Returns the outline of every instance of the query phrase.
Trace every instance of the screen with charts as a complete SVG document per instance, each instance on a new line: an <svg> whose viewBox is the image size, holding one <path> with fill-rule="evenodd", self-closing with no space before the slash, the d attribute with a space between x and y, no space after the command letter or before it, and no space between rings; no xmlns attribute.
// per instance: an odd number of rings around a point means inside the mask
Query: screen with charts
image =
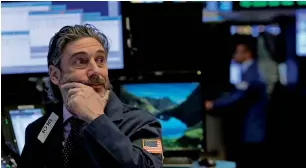
<svg viewBox="0 0 306 168"><path fill-rule="evenodd" d="M224 21L224 19L218 14L221 12L225 13L228 12L232 12L233 4L233 2L231 1L204 1L203 14L202 20L204 23L209 22L217 22Z"/></svg>
<svg viewBox="0 0 306 168"><path fill-rule="evenodd" d="M250 35L254 37L258 37L261 31L262 32L266 32L271 34L275 36L280 34L281 30L280 27L276 24L272 24L270 25L233 25L230 27L230 31L232 35L236 34L241 35Z"/></svg>
<svg viewBox="0 0 306 168"><path fill-rule="evenodd" d="M305 9L303 10L298 10L296 16L296 53L298 56L302 56L306 57L306 11Z"/></svg>
<svg viewBox="0 0 306 168"><path fill-rule="evenodd" d="M25 132L26 128L29 124L33 122L39 118L43 116L43 110L41 109L24 109L22 110L13 110L9 111L9 116L10 114L11 121L13 128L14 133L17 143L19 153L21 154L22 151L25 143Z"/></svg>
<svg viewBox="0 0 306 168"><path fill-rule="evenodd" d="M47 61L47 55L49 42L52 36L63 27L67 25L86 24L92 24L101 31L108 37L110 44L110 51L108 57L108 69L121 69L124 67L123 54L123 46L122 23L120 4L120 2L110 1L92 1L88 2L82 1L77 2L61 1L55 1L49 2L46 1L42 2L2 2L1 5L1 49L2 47L1 55L2 67L1 65L2 74L40 73L48 72Z"/></svg>
<svg viewBox="0 0 306 168"><path fill-rule="evenodd" d="M203 102L199 83L195 82L193 83L149 83L127 84L121 86L120 96L123 103L148 111L156 117L160 121L162 129L162 136L163 146L165 151L188 150L197 150L202 149L203 139L204 139L203 128Z"/></svg>

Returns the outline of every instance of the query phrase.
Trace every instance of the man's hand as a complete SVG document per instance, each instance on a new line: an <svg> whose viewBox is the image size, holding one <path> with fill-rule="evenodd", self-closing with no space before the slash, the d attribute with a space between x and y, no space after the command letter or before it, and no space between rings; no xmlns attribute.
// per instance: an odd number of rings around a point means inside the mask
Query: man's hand
<svg viewBox="0 0 306 168"><path fill-rule="evenodd" d="M205 101L205 107L207 111L208 109L208 111L213 109L213 102L211 101Z"/></svg>
<svg viewBox="0 0 306 168"><path fill-rule="evenodd" d="M104 114L104 110L109 97L109 90L106 91L104 96L102 97L97 93L96 93L94 89L90 87L80 83L67 83L63 85L62 84L61 89L63 94L63 99L67 109L75 116L88 123L89 123L101 115Z"/></svg>

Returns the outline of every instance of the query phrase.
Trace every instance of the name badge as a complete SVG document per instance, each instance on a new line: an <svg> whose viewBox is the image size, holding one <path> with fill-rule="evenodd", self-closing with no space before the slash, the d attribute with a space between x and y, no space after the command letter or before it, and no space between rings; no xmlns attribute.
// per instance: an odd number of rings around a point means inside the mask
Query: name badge
<svg viewBox="0 0 306 168"><path fill-rule="evenodd" d="M53 128L59 117L53 112L52 112L48 119L41 130L37 138L43 143L44 143L47 138L49 134Z"/></svg>

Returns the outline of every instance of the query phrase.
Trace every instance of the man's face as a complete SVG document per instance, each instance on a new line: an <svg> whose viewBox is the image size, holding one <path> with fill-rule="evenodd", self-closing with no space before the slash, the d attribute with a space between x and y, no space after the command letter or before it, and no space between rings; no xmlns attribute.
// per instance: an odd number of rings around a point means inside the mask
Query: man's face
<svg viewBox="0 0 306 168"><path fill-rule="evenodd" d="M87 37L83 38L71 42L67 44L63 51L61 58L61 65L60 63L61 70L57 70L57 77L58 81L53 81L51 76L53 75L50 69L50 76L53 83L60 86L60 85L71 82L79 82L87 85L91 87L98 93L102 96L104 96L104 93L109 87L108 70L106 62L107 60L105 51L102 45L94 38Z"/></svg>
<svg viewBox="0 0 306 168"><path fill-rule="evenodd" d="M233 58L237 63L241 63L245 61L250 53L249 52L245 45L239 44L236 47L236 48Z"/></svg>

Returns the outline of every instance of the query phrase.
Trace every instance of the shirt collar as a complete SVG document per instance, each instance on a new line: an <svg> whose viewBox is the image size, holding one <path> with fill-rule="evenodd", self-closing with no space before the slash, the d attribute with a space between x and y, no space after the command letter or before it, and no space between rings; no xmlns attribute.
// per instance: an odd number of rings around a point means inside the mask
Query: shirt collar
<svg viewBox="0 0 306 168"><path fill-rule="evenodd" d="M69 118L73 116L67 109L64 104L63 109L63 123L65 123Z"/></svg>

